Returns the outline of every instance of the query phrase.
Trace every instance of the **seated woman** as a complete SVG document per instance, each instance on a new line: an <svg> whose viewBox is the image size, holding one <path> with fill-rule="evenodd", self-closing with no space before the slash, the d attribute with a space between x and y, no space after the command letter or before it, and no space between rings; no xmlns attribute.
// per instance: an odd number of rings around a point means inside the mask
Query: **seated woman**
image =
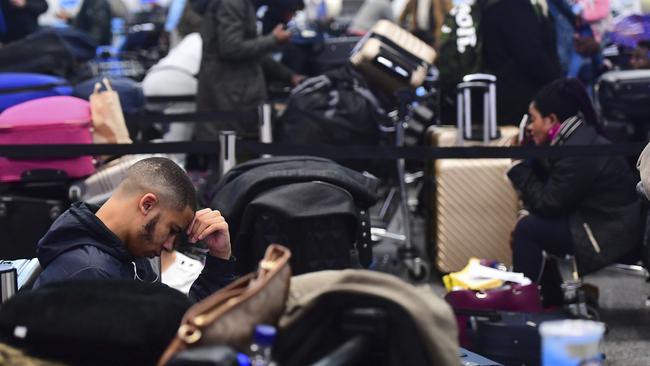
<svg viewBox="0 0 650 366"><path fill-rule="evenodd" d="M581 275L595 271L620 259L634 249L640 240L640 201L635 192L635 181L628 163L622 157L612 156L594 157L566 156L561 158L541 159L515 162L507 175L521 195L525 207L530 214L519 220L513 232L513 268L541 284L545 305L558 305L562 302L559 273L555 265L546 265L544 253L559 256L574 254ZM530 122L528 128L529 136L537 146L590 145L610 144L608 140L601 136L596 114L582 84L574 79L558 79L545 86L536 96L529 107Z"/></svg>

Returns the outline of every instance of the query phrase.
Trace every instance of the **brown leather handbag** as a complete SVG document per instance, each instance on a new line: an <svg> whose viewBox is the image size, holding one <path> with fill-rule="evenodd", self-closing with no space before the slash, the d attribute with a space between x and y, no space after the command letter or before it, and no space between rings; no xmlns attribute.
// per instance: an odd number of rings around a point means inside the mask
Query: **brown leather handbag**
<svg viewBox="0 0 650 366"><path fill-rule="evenodd" d="M254 328L259 324L276 324L283 311L288 296L291 273L289 261L291 255L288 249L282 246L273 244L268 247L263 259L258 266L258 270L243 277L191 307L185 314L176 336L167 348L157 365L163 366L177 353L185 349L199 346L225 344L241 350L245 349L250 342Z"/></svg>

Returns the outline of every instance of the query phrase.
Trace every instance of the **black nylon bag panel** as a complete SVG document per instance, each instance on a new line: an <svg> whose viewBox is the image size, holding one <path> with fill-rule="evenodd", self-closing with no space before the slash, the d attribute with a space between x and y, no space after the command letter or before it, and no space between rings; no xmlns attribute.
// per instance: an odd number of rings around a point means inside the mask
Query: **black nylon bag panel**
<svg viewBox="0 0 650 366"><path fill-rule="evenodd" d="M280 186L262 193L248 205L244 214L243 225L234 242L233 254L238 258L237 273L249 273L263 257L267 247L274 243L288 247L292 251L291 266L293 275L321 270L350 268L352 264L350 255L356 241L358 219L354 202L351 195L341 188L322 182L304 182Z"/></svg>
<svg viewBox="0 0 650 366"><path fill-rule="evenodd" d="M146 283L134 280L89 280L85 281L68 281L49 284L35 290L20 292L3 304L0 310L0 340L22 349L33 355L79 365L151 365L155 363L175 335L184 314L191 304L186 295L165 285ZM16 326L27 327L26 337L22 339L14 336Z"/></svg>

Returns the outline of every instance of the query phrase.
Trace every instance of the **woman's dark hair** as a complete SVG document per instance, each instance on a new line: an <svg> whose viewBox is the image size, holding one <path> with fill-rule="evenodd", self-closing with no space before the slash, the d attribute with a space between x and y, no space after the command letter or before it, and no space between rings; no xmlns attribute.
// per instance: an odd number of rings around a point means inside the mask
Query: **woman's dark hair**
<svg viewBox="0 0 650 366"><path fill-rule="evenodd" d="M583 118L586 124L595 128L598 132L602 131L595 111L583 84L579 80L571 78L561 78L553 81L545 86L538 92L533 101L536 108L542 116L546 117L551 114L555 114L561 122L581 112Z"/></svg>

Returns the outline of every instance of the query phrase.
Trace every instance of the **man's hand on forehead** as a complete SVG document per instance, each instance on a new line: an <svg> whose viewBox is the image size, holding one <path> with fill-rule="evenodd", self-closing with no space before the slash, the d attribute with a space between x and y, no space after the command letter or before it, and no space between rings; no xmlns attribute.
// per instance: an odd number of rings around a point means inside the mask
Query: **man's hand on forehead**
<svg viewBox="0 0 650 366"><path fill-rule="evenodd" d="M228 225L219 211L213 210L207 208L196 212L194 217L186 232L190 243L195 243L201 240L205 242L209 249L211 255L223 259L228 260L231 255L231 250L230 237L228 229Z"/></svg>

